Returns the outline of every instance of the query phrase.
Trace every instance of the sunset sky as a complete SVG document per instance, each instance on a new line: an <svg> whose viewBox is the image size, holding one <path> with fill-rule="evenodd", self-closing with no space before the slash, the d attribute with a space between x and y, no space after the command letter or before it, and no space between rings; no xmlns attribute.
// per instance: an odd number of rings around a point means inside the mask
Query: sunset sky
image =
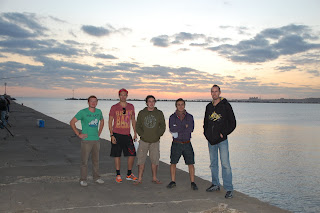
<svg viewBox="0 0 320 213"><path fill-rule="evenodd" d="M7 93L14 97L71 97L73 88L76 97L85 97L94 94L101 98L117 98L117 91L123 87L129 89L129 98L143 98L150 93L159 98L175 99L181 97L187 99L210 99L210 89L213 84L221 85L222 96L231 99L256 96L260 98L295 98L320 97L320 0L314 0L169 0L120 0L116 1L102 0L85 1L81 0L0 0L0 94L4 93L4 84L7 83Z"/></svg>

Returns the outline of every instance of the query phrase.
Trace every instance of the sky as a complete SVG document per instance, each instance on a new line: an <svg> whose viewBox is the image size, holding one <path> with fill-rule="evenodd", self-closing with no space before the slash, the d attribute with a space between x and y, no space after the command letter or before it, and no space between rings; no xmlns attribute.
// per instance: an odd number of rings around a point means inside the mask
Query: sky
<svg viewBox="0 0 320 213"><path fill-rule="evenodd" d="M231 99L245 99L251 97L258 97L263 99L278 98L320 98L320 0L314 0L160 0L120 0L116 1L104 0L93 0L89 1L79 0L0 0L0 94L6 93L14 97L50 97L63 98L72 97L73 93L76 98L85 98L92 94L100 98L118 98L117 91L121 88L129 89L129 98L144 98L151 93L158 99L211 99L210 90L213 84L221 86L222 96Z"/></svg>

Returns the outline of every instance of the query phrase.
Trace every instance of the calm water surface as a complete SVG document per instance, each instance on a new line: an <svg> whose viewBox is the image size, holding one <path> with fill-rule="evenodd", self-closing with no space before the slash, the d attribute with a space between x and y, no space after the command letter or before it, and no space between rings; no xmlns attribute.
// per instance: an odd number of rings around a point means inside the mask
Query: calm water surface
<svg viewBox="0 0 320 213"><path fill-rule="evenodd" d="M242 192L248 195L277 206L295 212L320 212L320 104L293 104L251 103L231 103L237 119L237 129L229 136L230 156L235 190ZM207 142L202 133L203 119L206 103L196 102L186 102L186 110L193 115L195 120L195 129L193 134L192 143L195 151L196 175L211 181L209 165L209 158ZM67 101L59 99L19 98L18 102L59 120L67 124L80 109L87 107L87 101ZM165 135L161 139L161 160L170 163L170 156L171 136L167 128ZM163 111L167 122L170 116L175 110L174 102L157 102L156 106ZM98 106L103 112L107 120L110 107L118 101L102 101L98 102ZM146 104L142 101L132 101L136 109L136 115ZM182 157L177 167L186 171L188 171ZM106 125L102 137L110 140Z"/></svg>

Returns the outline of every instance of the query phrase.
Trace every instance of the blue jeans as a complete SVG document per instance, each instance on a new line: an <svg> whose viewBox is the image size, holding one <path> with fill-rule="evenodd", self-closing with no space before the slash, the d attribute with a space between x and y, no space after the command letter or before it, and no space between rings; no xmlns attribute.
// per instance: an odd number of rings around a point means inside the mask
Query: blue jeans
<svg viewBox="0 0 320 213"><path fill-rule="evenodd" d="M209 151L210 159L210 166L212 178L212 184L220 186L219 177L218 153L218 149L219 150L221 163L222 171L222 176L224 189L227 191L233 191L232 177L232 173L230 163L229 156L228 141L227 139L217 144L213 145L212 145L208 142Z"/></svg>
<svg viewBox="0 0 320 213"><path fill-rule="evenodd" d="M1 111L1 118L2 124L0 121L1 125L0 123L1 128L4 128L2 127L7 125L6 118L5 119L7 112L5 111Z"/></svg>

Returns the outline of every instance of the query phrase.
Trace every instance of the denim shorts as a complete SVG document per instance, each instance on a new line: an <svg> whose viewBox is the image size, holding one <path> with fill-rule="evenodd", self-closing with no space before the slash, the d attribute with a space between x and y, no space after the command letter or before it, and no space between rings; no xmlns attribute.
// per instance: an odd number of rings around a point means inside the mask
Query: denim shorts
<svg viewBox="0 0 320 213"><path fill-rule="evenodd" d="M182 154L186 165L190 165L195 164L194 159L194 153L193 148L191 142L189 143L181 144L183 143L172 142L170 160L171 158L171 164L176 164L178 163L181 156Z"/></svg>

